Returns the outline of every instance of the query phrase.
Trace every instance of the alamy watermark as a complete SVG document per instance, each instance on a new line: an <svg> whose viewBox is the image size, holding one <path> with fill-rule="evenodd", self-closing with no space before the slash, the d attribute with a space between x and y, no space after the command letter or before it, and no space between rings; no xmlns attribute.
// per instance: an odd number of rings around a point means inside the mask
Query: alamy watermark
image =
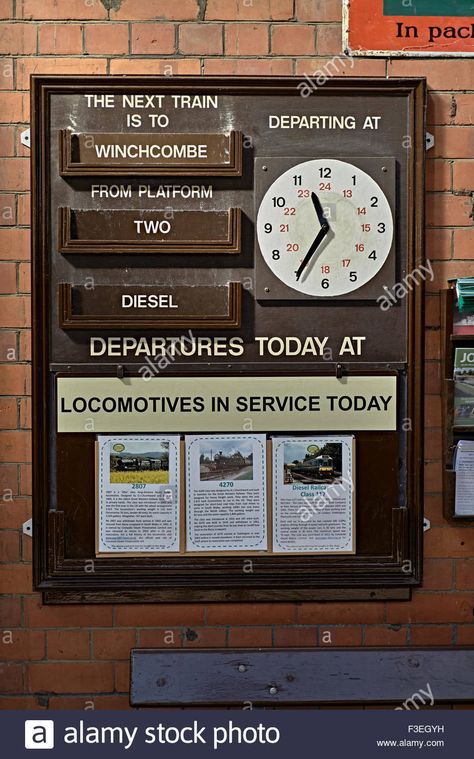
<svg viewBox="0 0 474 759"><path fill-rule="evenodd" d="M308 97L320 87L322 86L332 77L340 75L343 70L348 67L352 70L355 62L353 57L344 54L340 56L335 56L322 67L315 70L311 76L304 72L303 77L304 81L300 82L297 87L302 97Z"/></svg>
<svg viewBox="0 0 474 759"><path fill-rule="evenodd" d="M427 279L429 274L429 281L433 281L434 277L434 273L431 262L428 258L425 265L421 265L408 274L391 288L383 286L385 293L377 298L377 302L382 311L386 311L405 297L416 286Z"/></svg>

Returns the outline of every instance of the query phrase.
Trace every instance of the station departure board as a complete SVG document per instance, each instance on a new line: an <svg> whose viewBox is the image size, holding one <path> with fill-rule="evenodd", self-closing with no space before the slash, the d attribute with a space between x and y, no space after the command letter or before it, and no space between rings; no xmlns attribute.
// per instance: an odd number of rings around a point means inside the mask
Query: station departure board
<svg viewBox="0 0 474 759"><path fill-rule="evenodd" d="M294 78L33 76L32 95L33 150L34 498L35 583L47 602L403 598L421 581L422 489L423 285L430 269L423 252L424 79L334 78L322 83Z"/></svg>

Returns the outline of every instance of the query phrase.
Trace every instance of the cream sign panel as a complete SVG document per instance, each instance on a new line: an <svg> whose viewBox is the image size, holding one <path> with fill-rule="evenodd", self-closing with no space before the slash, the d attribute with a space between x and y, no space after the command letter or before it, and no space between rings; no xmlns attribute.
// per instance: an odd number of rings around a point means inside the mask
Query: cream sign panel
<svg viewBox="0 0 474 759"><path fill-rule="evenodd" d="M355 376L340 379L329 377L241 377L237 379L228 377L208 378L187 377L159 378L57 378L57 398L58 432L178 432L184 429L193 432L292 430L339 431L348 429L370 431L396 429L396 378L392 376Z"/></svg>

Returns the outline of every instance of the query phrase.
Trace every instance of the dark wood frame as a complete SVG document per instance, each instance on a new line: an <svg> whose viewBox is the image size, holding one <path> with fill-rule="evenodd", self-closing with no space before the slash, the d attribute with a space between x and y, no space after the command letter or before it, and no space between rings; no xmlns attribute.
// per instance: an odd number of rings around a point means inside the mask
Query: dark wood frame
<svg viewBox="0 0 474 759"><path fill-rule="evenodd" d="M82 76L72 77L36 75L32 77L32 183L33 205L32 231L33 259L33 359L34 577L35 589L43 591L46 602L65 603L89 602L174 601L327 600L409 598L410 588L420 584L422 567L423 467L423 336L424 290L420 285L407 295L408 323L408 393L406 411L413 424L408 436L407 461L407 507L394 509L394 530L392 556L313 557L304 556L257 558L258 572L243 576L240 557L183 557L161 560L154 558L122 559L118 558L95 559L95 573L85 573L83 559L67 559L64 554L64 515L51 504L51 449L48 444L51 379L49 367L49 322L51 310L48 259L48 241L51 235L48 198L49 176L49 106L51 94L99 90L103 92L114 91L118 85L122 91L149 91L153 88L191 94L197 87L206 92L237 92L242 95L277 94L298 96L296 78L175 77L171 79L149 76L133 77ZM406 95L410 100L411 130L415 145L408 149L408 269L412 269L424 262L424 183L425 79L333 78L324 87L324 93L336 97L346 93L364 95ZM116 176L125 172L115 168L105 174Z"/></svg>
<svg viewBox="0 0 474 759"><path fill-rule="evenodd" d="M75 163L72 159L72 145L71 141L72 133L67 130L60 130L60 176L135 176L139 175L152 176L215 176L240 177L242 173L243 150L242 145L242 133L234 131L229 132L229 162L228 166L206 164L208 165L200 167L194 167L191 173L187 166L172 166L154 167L150 165L139 165L131 163L128 167L125 163L121 166L109 165ZM134 81L144 81L146 77L134 77Z"/></svg>
<svg viewBox="0 0 474 759"><path fill-rule="evenodd" d="M208 240L197 243L192 241L158 242L154 240L99 240L73 239L71 233L71 221L74 210L65 206L58 210L58 251L63 254L142 254L171 254L175 255L194 254L239 254L241 249L241 237L242 217L241 208L228 208L227 213L227 238L223 240Z"/></svg>
<svg viewBox="0 0 474 759"><path fill-rule="evenodd" d="M74 285L67 283L60 283L58 287L58 307L60 327L65 330L78 330L135 329L166 329L181 328L208 329L239 329L241 325L242 289L241 282L229 282L227 286L228 294L228 312L210 317L204 314L200 316L188 316L181 314L159 313L151 314L146 317L138 313L129 313L125 317L123 313L106 315L82 314L74 313L72 293Z"/></svg>

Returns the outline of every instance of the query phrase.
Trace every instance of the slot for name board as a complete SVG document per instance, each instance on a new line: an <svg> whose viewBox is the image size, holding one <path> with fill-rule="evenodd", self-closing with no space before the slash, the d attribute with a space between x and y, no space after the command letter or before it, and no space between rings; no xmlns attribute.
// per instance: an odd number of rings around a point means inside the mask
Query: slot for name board
<svg viewBox="0 0 474 759"><path fill-rule="evenodd" d="M225 210L156 210L150 211L138 210L77 210L62 206L59 210L59 230L58 249L61 254L80 253L119 253L139 254L149 253L239 254L241 245L241 208L232 208Z"/></svg>
<svg viewBox="0 0 474 759"><path fill-rule="evenodd" d="M129 175L168 176L232 176L237 177L242 175L242 133L233 131L222 133L164 133L156 134L134 133L76 133L63 129L60 133L60 176Z"/></svg>
<svg viewBox="0 0 474 759"><path fill-rule="evenodd" d="M225 285L140 286L96 285L93 289L61 282L58 289L59 309L59 325L64 330L91 330L170 329L179 328L235 330L241 327L241 306L242 290L240 282L231 282Z"/></svg>

